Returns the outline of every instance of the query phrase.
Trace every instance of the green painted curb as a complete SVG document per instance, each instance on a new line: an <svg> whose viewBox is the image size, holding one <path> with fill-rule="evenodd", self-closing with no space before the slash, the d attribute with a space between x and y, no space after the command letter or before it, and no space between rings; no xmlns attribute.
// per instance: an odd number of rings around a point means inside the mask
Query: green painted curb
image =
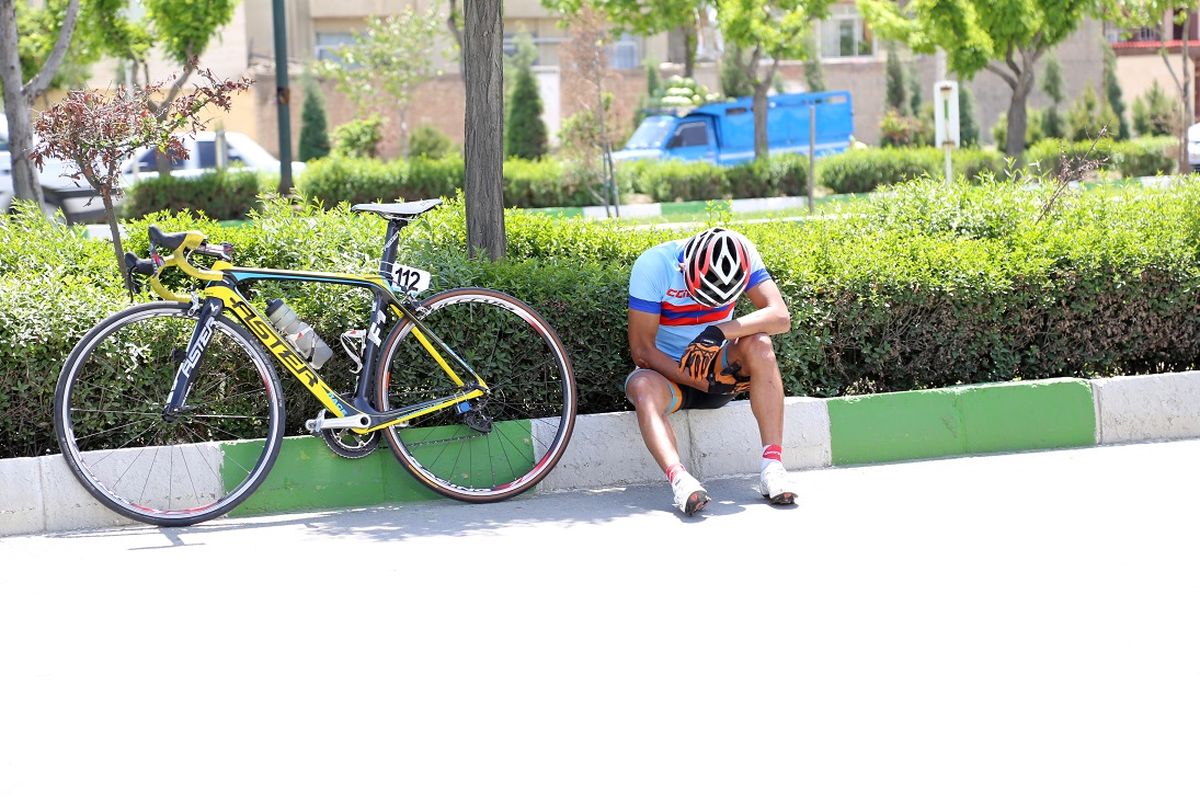
<svg viewBox="0 0 1200 800"><path fill-rule="evenodd" d="M1087 446L1095 444L1096 425L1091 386L1086 380L1056 379L1047 381L989 384L828 400L832 461L834 465L875 463L970 454Z"/></svg>
<svg viewBox="0 0 1200 800"><path fill-rule="evenodd" d="M369 456L358 459L344 459L331 452L322 441L310 436L285 438L279 457L266 480L247 500L231 512L232 517L307 510L367 506L435 499L443 497L426 487L405 470L385 445ZM418 456L424 464L439 473L453 469L461 475L486 471L495 483L502 483L528 471L534 463L530 421L497 422L506 430L501 435L481 437L466 451L459 455L459 464L439 463L438 452L421 452ZM226 481L241 473L231 467L240 450L246 450L253 458L261 454L261 443L245 442L225 446ZM401 436L411 446L416 438L445 438L445 428L417 428L403 431Z"/></svg>

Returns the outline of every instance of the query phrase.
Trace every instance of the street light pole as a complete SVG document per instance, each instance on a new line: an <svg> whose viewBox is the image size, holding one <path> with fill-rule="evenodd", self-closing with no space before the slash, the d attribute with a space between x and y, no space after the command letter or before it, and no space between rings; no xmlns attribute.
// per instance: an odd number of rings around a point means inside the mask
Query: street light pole
<svg viewBox="0 0 1200 800"><path fill-rule="evenodd" d="M283 196L290 194L292 187L292 158L290 112L290 91L288 79L287 40L285 0L273 0L273 18L276 82L276 102L279 142L280 174L279 193Z"/></svg>

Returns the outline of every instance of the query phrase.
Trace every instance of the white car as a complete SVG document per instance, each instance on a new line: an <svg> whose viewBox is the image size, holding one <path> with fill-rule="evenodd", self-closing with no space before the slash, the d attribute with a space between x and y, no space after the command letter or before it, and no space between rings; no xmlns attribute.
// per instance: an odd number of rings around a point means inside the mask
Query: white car
<svg viewBox="0 0 1200 800"><path fill-rule="evenodd" d="M227 156L226 163L229 169L244 169L276 175L280 173L280 161L247 135L235 132L226 132L224 136ZM217 136L215 132L201 132L195 135L189 134L181 137L189 155L186 159L173 162L171 172L173 176L184 178L197 176L215 170L217 166ZM121 184L126 188L140 180L157 176L155 152L148 148L142 148L122 167ZM304 169L304 163L292 161L293 178Z"/></svg>
<svg viewBox="0 0 1200 800"><path fill-rule="evenodd" d="M68 176L74 171L72 164L62 160L46 158L38 174L46 212L50 214L61 209L68 220L87 222L103 219L103 207L90 188L83 179L73 179ZM0 112L0 213L7 213L14 198L14 193L11 169L11 154L9 150L7 119Z"/></svg>
<svg viewBox="0 0 1200 800"><path fill-rule="evenodd" d="M1200 171L1200 122L1189 127L1187 140L1188 154L1190 164L1193 171Z"/></svg>

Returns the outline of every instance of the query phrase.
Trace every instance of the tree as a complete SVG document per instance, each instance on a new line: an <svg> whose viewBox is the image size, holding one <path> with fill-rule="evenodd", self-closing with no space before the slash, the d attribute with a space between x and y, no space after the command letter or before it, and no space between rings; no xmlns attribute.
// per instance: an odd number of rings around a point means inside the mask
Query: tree
<svg viewBox="0 0 1200 800"><path fill-rule="evenodd" d="M895 42L889 41L887 47L887 51L885 75L885 107L905 116L908 112L907 88L905 82L903 69Z"/></svg>
<svg viewBox="0 0 1200 800"><path fill-rule="evenodd" d="M504 132L506 156L530 159L538 159L546 153L548 137L546 127L542 118L543 106L534 74L529 63L523 62L516 67L515 84L509 97L507 118Z"/></svg>
<svg viewBox="0 0 1200 800"><path fill-rule="evenodd" d="M464 44L463 57L466 91L464 192L468 249L472 258L481 255L497 260L503 258L506 248L503 208L503 21L501 0L471 0L464 4Z"/></svg>
<svg viewBox="0 0 1200 800"><path fill-rule="evenodd" d="M1129 138L1129 128L1125 115L1125 106L1119 81L1116 75L1116 59L1111 45L1106 41L1103 48L1103 78L1105 99L1118 123L1118 125L1113 137L1124 140Z"/></svg>
<svg viewBox="0 0 1200 800"><path fill-rule="evenodd" d="M1184 173L1190 172L1190 161L1187 150L1187 131L1195 121L1192 60L1190 52L1190 37L1191 21L1200 5L1200 0L1110 0L1106 6L1108 20L1126 29L1149 28L1159 31L1159 51L1178 92L1179 126L1176 132L1179 137L1179 172ZM1180 37L1180 63L1178 73L1171 63L1168 43L1174 40L1174 25L1179 25L1184 34Z"/></svg>
<svg viewBox="0 0 1200 800"><path fill-rule="evenodd" d="M574 177L585 185L605 208L613 207L618 215L620 209L610 135L612 128L611 112L612 94L605 90L607 63L604 46L606 37L605 21L598 11L585 7L572 20L569 38L560 51L565 67L564 72L583 108L565 121L560 134L565 158ZM696 84L693 79L673 77L668 81L662 103L666 103L683 84Z"/></svg>
<svg viewBox="0 0 1200 800"><path fill-rule="evenodd" d="M1006 153L1016 158L1023 151L1028 118L1027 101L1034 85L1036 63L1051 48L1067 37L1078 25L1084 14L1094 7L1092 0L1040 0L1036 3L1020 0L914 0L902 8L891 0L861 0L860 7L880 37L902 40L915 52L931 53L940 48L945 51L949 70L968 80L983 69L993 73L1010 86L1011 98L1007 114Z"/></svg>
<svg viewBox="0 0 1200 800"><path fill-rule="evenodd" d="M1110 138L1115 137L1119 123L1109 105L1099 97L1093 87L1089 84L1068 111L1066 122L1067 138L1076 142L1093 140L1103 132Z"/></svg>
<svg viewBox="0 0 1200 800"><path fill-rule="evenodd" d="M202 2L181 3L176 0L142 0L148 34L167 57L180 69L162 99L154 97L147 98L148 105L154 115L163 122L172 111L173 103L196 69L200 56L205 52L216 33L230 21L239 0L206 0ZM145 49L135 47L127 56L136 63L140 63L145 85L151 83ZM156 167L161 175L170 170L170 160L161 151L156 158Z"/></svg>
<svg viewBox="0 0 1200 800"><path fill-rule="evenodd" d="M199 128L201 113L212 104L228 111L233 94L249 87L250 79L218 81L205 69L198 76L205 82L184 96L177 96L165 113L153 98L161 92L163 84L134 87L120 86L108 94L92 90L69 92L66 98L38 116L35 126L42 143L31 153L32 160L40 165L44 157L60 158L74 163L78 171L72 177L84 179L100 197L108 219L118 266L123 263L123 251L114 202L120 191L119 182L122 168L129 157L142 147L152 147L175 158L186 158L187 151L177 133L186 128L194 132Z"/></svg>
<svg viewBox="0 0 1200 800"><path fill-rule="evenodd" d="M973 147L978 144L980 131L974 107L975 103L973 93L969 85L965 82L960 81L959 106L959 126L961 143L962 147Z"/></svg>
<svg viewBox="0 0 1200 800"><path fill-rule="evenodd" d="M726 46L735 46L748 55L742 63L743 70L753 86L753 110L755 129L755 158L765 158L768 154L767 119L767 96L781 60L807 58L813 45L812 21L826 15L831 0L718 0L718 19ZM769 58L769 65L764 72L760 71L760 64Z"/></svg>
<svg viewBox="0 0 1200 800"><path fill-rule="evenodd" d="M809 43L809 55L804 64L804 81L809 92L823 92L827 90L823 69L818 46L814 41Z"/></svg>
<svg viewBox="0 0 1200 800"><path fill-rule="evenodd" d="M1050 106L1044 111L1042 123L1045 136L1049 138L1065 138L1065 124L1060 115L1058 105L1064 101L1063 81L1060 61L1051 53L1046 58L1044 66L1041 87L1051 101Z"/></svg>
<svg viewBox="0 0 1200 800"><path fill-rule="evenodd" d="M749 78L743 65L744 56L741 48L735 44L726 47L720 61L719 77L721 92L727 97L733 98L749 96L753 93L754 89L753 83Z"/></svg>
<svg viewBox="0 0 1200 800"><path fill-rule="evenodd" d="M684 77L693 77L700 21L707 12L710 5L709 0L542 0L543 6L571 17L578 15L586 6L600 13L618 30L649 36L677 29L682 30L686 43Z"/></svg>
<svg viewBox="0 0 1200 800"><path fill-rule="evenodd" d="M425 13L410 6L391 16L369 18L365 30L355 34L352 42L335 51L339 60L319 61L319 74L335 80L339 89L353 101L361 115L379 109L381 92L392 100L400 127L402 149L406 149L408 136L407 111L416 87L438 73L432 62L442 22L440 11L432 7Z"/></svg>
<svg viewBox="0 0 1200 800"><path fill-rule="evenodd" d="M1132 107L1133 127L1138 136L1166 136L1174 134L1174 127L1180 116L1177 107L1155 80L1145 94L1135 99Z"/></svg>
<svg viewBox="0 0 1200 800"><path fill-rule="evenodd" d="M922 104L923 100L919 72L915 63L910 63L906 73L910 110L911 108L911 116L918 118L922 115Z"/></svg>
<svg viewBox="0 0 1200 800"><path fill-rule="evenodd" d="M33 99L44 92L51 82L66 54L78 17L80 0L69 0L54 44L35 74L28 80L24 80L20 56L20 34L17 27L16 4L25 0L0 0L0 81L7 120L14 196L41 204L43 199L39 181L30 158L33 150L33 140L30 108Z"/></svg>
<svg viewBox="0 0 1200 800"><path fill-rule="evenodd" d="M298 159L305 162L328 155L330 146L324 102L316 81L307 76L303 84L304 98L301 116L301 125L298 152Z"/></svg>

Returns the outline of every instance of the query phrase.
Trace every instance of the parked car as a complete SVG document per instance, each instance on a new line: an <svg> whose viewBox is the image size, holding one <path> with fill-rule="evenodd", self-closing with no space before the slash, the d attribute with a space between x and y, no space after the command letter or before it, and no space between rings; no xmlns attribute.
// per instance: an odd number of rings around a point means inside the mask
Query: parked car
<svg viewBox="0 0 1200 800"><path fill-rule="evenodd" d="M48 214L60 210L69 222L94 222L103 219L103 207L86 181L69 177L75 170L73 165L63 160L47 158L38 172L43 195L43 205ZM13 182L11 171L11 154L9 148L7 119L0 113L0 213L8 213L14 198Z"/></svg>
<svg viewBox="0 0 1200 800"><path fill-rule="evenodd" d="M691 109L676 112L664 111L646 117L622 149L613 153L614 160L660 159L699 160L725 165L754 160L754 127L752 98L744 97L731 101L705 104ZM853 129L853 113L851 95L846 91L769 95L767 120L768 146L772 153L808 153L810 137L810 107L816 108L816 134L814 151L817 156L844 151L850 146Z"/></svg>
<svg viewBox="0 0 1200 800"><path fill-rule="evenodd" d="M1200 122L1189 127L1187 140L1188 156L1192 171L1196 171L1200 170Z"/></svg>
<svg viewBox="0 0 1200 800"><path fill-rule="evenodd" d="M276 175L280 173L280 161L247 135L235 132L225 132L224 136L226 152L226 166L231 169L244 169ZM200 132L181 137L189 155L186 159L173 161L171 171L172 176L184 178L197 176L215 170L218 164L217 151L218 137L216 132ZM126 188L141 180L158 175L154 149L142 148L122 166L121 185ZM304 163L292 161L292 171L293 177L304 169Z"/></svg>

